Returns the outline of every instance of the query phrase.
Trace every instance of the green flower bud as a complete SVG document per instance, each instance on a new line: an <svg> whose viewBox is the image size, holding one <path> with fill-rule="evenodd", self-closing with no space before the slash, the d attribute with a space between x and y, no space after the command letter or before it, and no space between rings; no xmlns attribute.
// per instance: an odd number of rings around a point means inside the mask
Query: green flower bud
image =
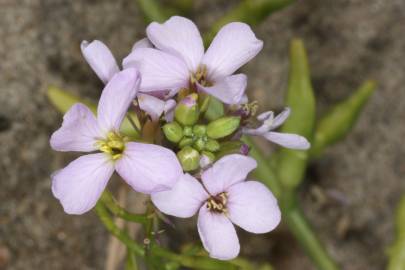
<svg viewBox="0 0 405 270"><path fill-rule="evenodd" d="M239 127L240 121L240 117L230 116L228 117L223 117L216 120L208 124L207 129L207 134L210 138L215 139L217 139L225 137L233 133Z"/></svg>
<svg viewBox="0 0 405 270"><path fill-rule="evenodd" d="M193 125L198 121L200 112L199 107L197 103L198 95L196 94L191 94L186 97L180 101L175 110L175 119L180 123L185 126L189 125Z"/></svg>
<svg viewBox="0 0 405 270"><path fill-rule="evenodd" d="M202 113L206 112L206 111L208 108L210 102L211 96L210 96L206 94L201 93L199 96L199 102L200 110Z"/></svg>
<svg viewBox="0 0 405 270"><path fill-rule="evenodd" d="M205 145L205 149L209 151L214 152L218 151L220 149L220 145L218 141L211 139L209 139Z"/></svg>
<svg viewBox="0 0 405 270"><path fill-rule="evenodd" d="M196 149L200 151L201 151L205 148L206 144L206 141L204 139L200 138L196 140L193 145L195 148Z"/></svg>
<svg viewBox="0 0 405 270"><path fill-rule="evenodd" d="M183 137L183 131L180 125L176 122L172 122L164 125L162 129L165 136L168 140L174 143L178 143Z"/></svg>
<svg viewBox="0 0 405 270"><path fill-rule="evenodd" d="M206 133L207 127L204 125L195 125L193 128L193 132L196 136L200 137L205 135Z"/></svg>
<svg viewBox="0 0 405 270"><path fill-rule="evenodd" d="M183 132L184 136L191 137L193 134L193 128L189 126L185 126L187 127L184 127Z"/></svg>
<svg viewBox="0 0 405 270"><path fill-rule="evenodd" d="M185 137L187 138L183 138L179 143L179 147L182 148L186 146L190 146L189 145L193 144L194 140L195 139L189 138Z"/></svg>
<svg viewBox="0 0 405 270"><path fill-rule="evenodd" d="M191 171L195 170L199 168L200 156L199 152L193 148L189 146L186 146L176 154L181 164L184 171Z"/></svg>

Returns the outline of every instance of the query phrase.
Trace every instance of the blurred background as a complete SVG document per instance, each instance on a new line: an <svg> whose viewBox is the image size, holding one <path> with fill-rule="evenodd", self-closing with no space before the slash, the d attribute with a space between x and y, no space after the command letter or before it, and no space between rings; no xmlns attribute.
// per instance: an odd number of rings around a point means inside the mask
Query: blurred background
<svg viewBox="0 0 405 270"><path fill-rule="evenodd" d="M394 209L405 189L405 148L404 144L405 132L405 0L301 0L270 16L254 28L257 36L264 41L264 50L242 70L249 75L248 91L251 98L259 101L263 109L282 109L288 73L288 48L290 40L295 37L302 38L307 48L319 114L349 95L367 78L378 81L378 88L367 105L354 129L345 140L327 150L322 158L311 163L305 182L300 191L301 204L315 230L333 257L347 270L382 270L386 263L386 251L393 239ZM17 0L0 0L0 269L50 269L54 270L87 269L105 269L108 252L108 234L92 211L84 216L67 216L50 191L50 174L75 156L51 151L48 141L50 135L60 124L63 116L47 101L46 92L48 85L55 85L80 96L96 100L104 87L82 57L80 50L80 41L99 39L109 46L119 61L129 52L134 42L144 37L146 25L135 0ZM278 269L311 270L315 268L285 228L281 226L273 233L266 235L249 235L241 232L243 244L242 255L257 261L269 261ZM195 0L191 17L203 32L238 1L220 0ZM187 238L197 239L196 228L188 221L179 221L178 227L187 229L167 231L168 243Z"/></svg>

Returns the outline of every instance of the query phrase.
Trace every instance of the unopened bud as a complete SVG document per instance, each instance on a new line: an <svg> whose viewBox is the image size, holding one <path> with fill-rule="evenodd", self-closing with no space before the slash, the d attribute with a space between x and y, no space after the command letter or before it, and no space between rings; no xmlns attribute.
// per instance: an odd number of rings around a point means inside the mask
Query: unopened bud
<svg viewBox="0 0 405 270"><path fill-rule="evenodd" d="M209 165L213 163L215 160L215 155L212 153L207 151L203 151L201 155L200 162L200 166L201 168L205 168Z"/></svg>
<svg viewBox="0 0 405 270"><path fill-rule="evenodd" d="M196 125L193 127L193 131L194 135L198 136L199 137L204 136L206 133L207 127L204 125Z"/></svg>
<svg viewBox="0 0 405 270"><path fill-rule="evenodd" d="M211 138L213 139L217 139L225 137L231 134L235 131L236 131L239 126L240 122L240 117L230 116L226 117L223 117L216 120L208 124L207 129L207 135Z"/></svg>
<svg viewBox="0 0 405 270"><path fill-rule="evenodd" d="M205 145L205 149L209 151L214 152L218 151L220 149L220 145L218 141L211 139L209 139Z"/></svg>
<svg viewBox="0 0 405 270"><path fill-rule="evenodd" d="M179 143L179 147L182 148L186 146L188 146L192 144L193 144L194 140L192 138L186 137L182 139Z"/></svg>
<svg viewBox="0 0 405 270"><path fill-rule="evenodd" d="M174 143L177 143L182 139L183 135L183 130L181 126L176 122L170 122L172 123L168 123L163 126L163 132L166 138L170 141Z"/></svg>
<svg viewBox="0 0 405 270"><path fill-rule="evenodd" d="M189 126L185 126L187 127L184 127L183 132L184 136L191 137L193 134L193 128Z"/></svg>
<svg viewBox="0 0 405 270"><path fill-rule="evenodd" d="M198 151L193 148L189 146L186 146L176 154L181 164L184 171L191 171L196 170L199 166L200 159L200 155Z"/></svg>
<svg viewBox="0 0 405 270"><path fill-rule="evenodd" d="M200 112L199 111L199 107L197 103L198 95L196 94L191 94L186 97L180 101L175 110L175 119L181 124L186 126L190 125L194 125L198 120Z"/></svg>
<svg viewBox="0 0 405 270"><path fill-rule="evenodd" d="M202 138L200 138L196 140L193 145L195 148L196 149L200 151L201 151L205 148L206 144L206 141Z"/></svg>

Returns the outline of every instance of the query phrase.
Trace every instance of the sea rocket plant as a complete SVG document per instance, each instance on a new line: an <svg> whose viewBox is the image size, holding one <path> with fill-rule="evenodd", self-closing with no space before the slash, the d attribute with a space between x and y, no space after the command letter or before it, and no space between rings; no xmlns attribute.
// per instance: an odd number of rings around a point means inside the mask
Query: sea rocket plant
<svg viewBox="0 0 405 270"><path fill-rule="evenodd" d="M180 165L173 152L168 149L156 145L133 142L129 142L118 130L131 102L135 98L140 81L139 73L134 69L127 69L114 75L103 90L98 107L96 119L90 109L82 104L76 104L65 114L62 127L53 134L50 141L52 148L58 151L74 151L87 152L100 151L101 153L88 154L75 160L63 169L53 174L52 179L52 190L56 198L60 200L66 212L70 214L81 214L89 210L94 206L101 195L115 169L120 175L134 190L148 194L158 191L169 189L176 183L182 171Z"/></svg>
<svg viewBox="0 0 405 270"><path fill-rule="evenodd" d="M104 43L96 40L92 42L83 41L81 47L84 57L100 79L106 84L97 107L97 118L84 104L76 104L65 114L62 125L52 136L50 141L52 148L59 151L98 152L83 155L52 175L52 190L55 197L59 199L65 211L70 214L82 214L94 207L105 188L114 170L136 191L152 195L151 199L157 209L166 214L183 218L190 217L198 212L198 231L204 247L211 257L224 260L232 259L238 255L240 247L234 224L251 233L265 233L271 231L279 224L281 216L277 201L271 192L261 182L246 180L249 173L257 167L256 161L248 156L249 148L241 139L241 135L259 136L285 147L297 149L308 149L309 142L299 135L274 132L288 117L290 110L286 109L276 117L272 111L263 113L256 117L256 103L249 103L245 92L247 76L233 73L260 52L263 45L255 36L249 26L243 23L230 23L221 29L205 53L202 39L196 25L186 18L175 16L162 24L152 23L147 27L147 38L136 42L130 54L123 61L124 70L120 71L114 56ZM119 132L121 124L130 106L135 108L133 112L140 127L133 127L143 140L155 143L149 144L132 141Z"/></svg>
<svg viewBox="0 0 405 270"><path fill-rule="evenodd" d="M247 176L257 165L255 160L249 157L233 154L224 157L217 161L213 166L202 173L201 182L188 174L184 175L171 190L156 193L152 194L152 202L164 213L183 218L191 217L198 212L198 231L204 247L212 257L226 260L234 258L238 255L240 247L233 223L246 230L253 233L265 233L274 229L280 222L281 214L274 196L262 183L255 181L246 181Z"/></svg>

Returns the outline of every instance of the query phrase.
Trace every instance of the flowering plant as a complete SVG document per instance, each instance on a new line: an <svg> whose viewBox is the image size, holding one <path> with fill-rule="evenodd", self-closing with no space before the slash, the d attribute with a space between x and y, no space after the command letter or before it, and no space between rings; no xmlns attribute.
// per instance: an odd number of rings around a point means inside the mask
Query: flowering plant
<svg viewBox="0 0 405 270"><path fill-rule="evenodd" d="M313 137L314 121L314 98L310 84L305 52L301 41L293 41L291 49L292 64L286 108L277 115L272 111L261 111L256 101L250 101L247 95L248 78L245 74L236 72L259 53L263 45L248 25L241 22L233 22L223 25L205 52L203 39L194 23L185 17L174 16L162 23L151 22L146 30L146 38L136 42L120 68L107 46L100 41L82 42L81 47L84 58L105 85L97 107L79 102L55 89L49 91L50 98L57 106L66 112L61 127L51 135L50 146L57 151L91 152L78 158L52 175L52 192L68 214L83 214L94 207L107 229L127 246L129 263L132 255L144 258L147 265L152 269L175 269L180 266L202 269L232 269L253 267L249 261L234 260L241 250L235 227L239 227L249 232L258 234L267 233L276 228L283 217L319 266L323 269L338 269L312 233L296 204L295 193L309 157L319 155L327 145L337 140L350 129L343 124L355 120L356 114L341 115L338 107L319 124L327 127L330 118L335 118L335 123L343 123L329 135L330 127L319 130ZM159 239L160 233L159 221L169 223L169 219L163 215L186 218L198 215L197 226L202 245L209 257L200 251L190 250L177 254L164 248ZM106 188L108 181L115 171L134 191L149 195L147 211L143 214L134 214L121 207ZM143 246L134 241L114 224L111 214L125 220L142 224L146 230ZM284 148L277 155L277 170L255 146L250 137L262 138ZM357 111L371 93L373 86L367 83L352 100L352 111ZM346 111L350 106L341 104ZM254 179L250 174L254 170Z"/></svg>

